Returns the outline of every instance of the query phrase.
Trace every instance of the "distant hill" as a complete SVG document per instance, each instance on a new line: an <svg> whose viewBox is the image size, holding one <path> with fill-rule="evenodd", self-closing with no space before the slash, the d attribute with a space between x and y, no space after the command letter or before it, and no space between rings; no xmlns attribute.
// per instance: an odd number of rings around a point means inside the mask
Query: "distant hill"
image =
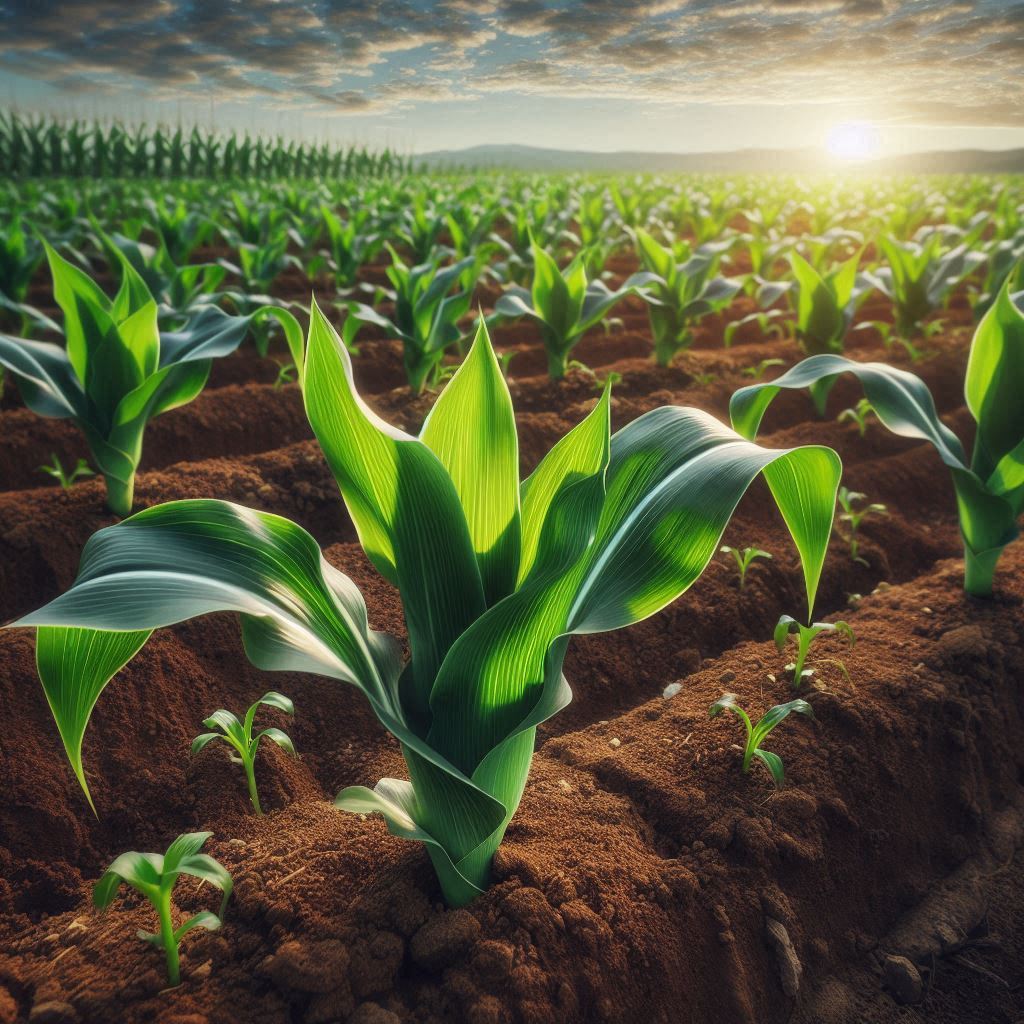
<svg viewBox="0 0 1024 1024"><path fill-rule="evenodd" d="M417 159L432 167L499 168L527 170L689 172L748 172L797 173L834 170L838 172L859 171L881 173L1024 173L1024 148L1009 150L960 150L924 152L854 164L831 163L816 149L783 150L779 149L748 149L724 152L686 153L624 151L608 152L562 150L519 145L482 145L460 150L444 150L419 155Z"/></svg>

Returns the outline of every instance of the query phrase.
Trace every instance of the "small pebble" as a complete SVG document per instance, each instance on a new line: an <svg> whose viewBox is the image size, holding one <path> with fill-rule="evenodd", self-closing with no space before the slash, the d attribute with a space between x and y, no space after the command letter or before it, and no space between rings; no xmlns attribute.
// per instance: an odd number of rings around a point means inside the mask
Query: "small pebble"
<svg viewBox="0 0 1024 1024"><path fill-rule="evenodd" d="M674 682L665 687L663 693L663 697L667 699L671 698L681 691L682 687L682 684L678 682Z"/></svg>
<svg viewBox="0 0 1024 1024"><path fill-rule="evenodd" d="M614 737L609 740L609 746L616 749L621 746L621 741L616 737Z"/></svg>
<svg viewBox="0 0 1024 1024"><path fill-rule="evenodd" d="M726 684L733 682L736 678L736 673L730 670L726 670L720 674L719 680L721 683Z"/></svg>
<svg viewBox="0 0 1024 1024"><path fill-rule="evenodd" d="M921 610L923 614L929 614L927 615L933 614L933 610L928 606L924 606Z"/></svg>
<svg viewBox="0 0 1024 1024"><path fill-rule="evenodd" d="M567 780L563 779L559 779L557 784L562 791L566 793L572 793L572 786Z"/></svg>

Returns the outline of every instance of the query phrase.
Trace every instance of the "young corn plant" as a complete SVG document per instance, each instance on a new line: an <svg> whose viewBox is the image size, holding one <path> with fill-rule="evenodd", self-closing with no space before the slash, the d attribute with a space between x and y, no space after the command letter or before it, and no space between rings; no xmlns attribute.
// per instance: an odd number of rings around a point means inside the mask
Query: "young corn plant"
<svg viewBox="0 0 1024 1024"><path fill-rule="evenodd" d="M924 318L942 306L958 283L986 260L984 252L971 250L963 243L947 250L942 231L932 230L925 233L920 241L901 242L896 239L883 236L877 242L888 264L869 275L873 284L893 301L895 309L895 324L898 336L908 339L922 332Z"/></svg>
<svg viewBox="0 0 1024 1024"><path fill-rule="evenodd" d="M859 554L859 539L858 535L862 522L870 516L888 516L886 505L879 503L870 503L860 508L856 507L866 500L866 495L861 492L852 491L841 485L837 494L837 500L842 510L840 520L848 525L849 531L847 539L852 560L866 566L869 564Z"/></svg>
<svg viewBox="0 0 1024 1024"><path fill-rule="evenodd" d="M233 886L232 878L225 868L211 856L199 852L212 832L198 832L179 835L164 854L128 852L117 857L93 888L93 903L101 911L107 910L115 899L122 885L128 885L147 899L157 914L159 929L155 934L139 930L137 936L164 952L169 986L177 986L180 982L180 960L179 949L183 936L196 927L214 931L221 926ZM202 911L175 928L172 917L172 894L178 879L184 875L195 877L220 889L223 894L218 912Z"/></svg>
<svg viewBox="0 0 1024 1024"><path fill-rule="evenodd" d="M10 371L27 406L41 416L73 420L83 432L95 464L106 481L108 507L120 517L130 514L145 428L150 419L193 400L205 385L213 359L233 352L245 336L254 317L231 317L215 307L207 307L180 331L161 334L157 322L157 304L145 284L127 260L122 260L122 284L113 301L84 273L45 246L53 278L55 297L64 314L65 346L0 335L0 365ZM287 312L270 307L264 312L280 319L291 342L301 354L301 335L297 322Z"/></svg>
<svg viewBox="0 0 1024 1024"><path fill-rule="evenodd" d="M191 754L196 754L215 740L222 740L232 747L238 757L231 758L242 765L246 778L250 800L257 816L263 816L255 776L255 759L261 741L264 737L276 744L288 753L295 756L295 748L289 736L280 729L272 727L264 729L253 736L255 716L261 705L272 707L294 716L294 704L289 698L275 691L269 691L248 708L242 722L231 712L224 709L217 710L202 723L208 728L221 730L197 735L191 745Z"/></svg>
<svg viewBox="0 0 1024 1024"><path fill-rule="evenodd" d="M724 544L720 549L721 554L731 555L736 564L739 577L739 587L741 591L745 589L746 575L751 566L756 559L772 559L772 555L768 552L755 547L748 547L741 549L737 549Z"/></svg>
<svg viewBox="0 0 1024 1024"><path fill-rule="evenodd" d="M566 375L570 354L585 332L598 324L615 304L628 295L636 293L650 279L650 275L642 273L631 276L620 289L613 292L600 280L588 282L583 257L578 255L563 271L546 251L533 243L534 272L531 290L513 286L498 299L494 309L495 318L510 318L529 317L540 326L551 379L561 379Z"/></svg>
<svg viewBox="0 0 1024 1024"><path fill-rule="evenodd" d="M849 421L855 423L859 437L864 437L871 419L876 417L869 401L862 397L855 406L841 411L837 417L837 422L841 423Z"/></svg>
<svg viewBox="0 0 1024 1024"><path fill-rule="evenodd" d="M859 251L829 272L822 274L798 253L794 251L788 255L796 282L796 334L799 345L805 354L812 355L829 352L842 353L845 337L856 309L869 290L858 286ZM823 416L832 381L824 380L809 389L819 415Z"/></svg>
<svg viewBox="0 0 1024 1024"><path fill-rule="evenodd" d="M474 262L471 257L444 267L440 267L441 255L425 263L409 267L389 245L392 263L387 272L394 290L380 289L382 295L394 301L394 316L390 319L379 313L371 306L354 302L348 304L349 312L343 326L344 342L351 348L360 329L366 324L375 325L403 343L403 361L410 388L419 395L427 385L436 383L445 353L464 336L458 321L468 313L472 297L471 291L452 291L459 283L460 276Z"/></svg>
<svg viewBox="0 0 1024 1024"><path fill-rule="evenodd" d="M667 367L679 353L693 345L693 327L703 318L726 307L741 288L741 281L716 275L718 256L698 251L692 253L685 247L682 262L677 262L679 253L660 244L642 229L636 229L635 235L642 265L646 273L638 276L635 282L643 287L641 295L647 302L657 364Z"/></svg>
<svg viewBox="0 0 1024 1024"><path fill-rule="evenodd" d="M774 632L774 641L780 653L784 651L790 634L797 634L797 655L794 661L785 665L785 671L791 674L794 688L799 688L814 670L805 667L808 654L815 639L823 633L838 633L848 641L851 647L856 643L853 629L844 620L835 623L821 622L814 622L806 626L790 616L782 615L776 625Z"/></svg>
<svg viewBox="0 0 1024 1024"><path fill-rule="evenodd" d="M831 529L841 464L835 452L815 445L772 451L748 442L701 410L673 407L654 409L612 435L608 388L585 419L559 441L522 483L512 400L483 323L462 364L437 399L418 437L404 433L373 414L356 392L347 347L314 303L300 379L309 418L370 561L401 595L411 659L403 665L401 644L369 627L366 605L352 581L327 562L310 534L286 519L219 500L185 500L152 507L95 535L86 545L78 577L67 593L13 625L36 627L39 675L78 780L85 789L81 744L91 711L110 678L143 647L152 630L220 609L240 612L246 654L262 669L311 672L356 686L402 749L409 778L344 789L336 803L351 812L382 814L392 834L425 843L447 902L462 906L488 887L493 858L527 783L537 727L572 700L561 668L571 636L620 629L654 614L690 587L712 559L739 500L758 476L763 476L801 555L809 608L813 602Z"/></svg>
<svg viewBox="0 0 1024 1024"><path fill-rule="evenodd" d="M67 472L60 459L56 453L51 453L51 462L38 467L40 471L54 478L65 492L69 491L78 478L94 476L95 474L84 458L79 458L74 468Z"/></svg>
<svg viewBox="0 0 1024 1024"><path fill-rule="evenodd" d="M805 700L798 698L783 704L772 706L754 726L747 712L738 703L738 696L727 692L709 708L709 718L714 718L723 711L728 710L741 720L745 728L746 740L743 754L742 771L747 774L755 757L766 766L776 787L780 789L784 786L785 778L783 762L777 754L763 749L762 744L771 732L792 713L803 714L813 719L813 708Z"/></svg>
<svg viewBox="0 0 1024 1024"><path fill-rule="evenodd" d="M860 363L830 354L808 358L777 379L739 389L732 397L729 407L733 425L744 437L755 438L766 408L782 389L800 389L848 372L858 379L879 421L896 435L927 440L950 471L956 493L965 562L965 591L977 597L991 596L996 566L1004 548L1020 533L1019 520L1024 508L1024 336L1024 314L1013 302L1006 284L978 326L972 340L965 381L965 400L977 424L972 457L969 461L959 440L939 419L931 392L918 376L882 363Z"/></svg>

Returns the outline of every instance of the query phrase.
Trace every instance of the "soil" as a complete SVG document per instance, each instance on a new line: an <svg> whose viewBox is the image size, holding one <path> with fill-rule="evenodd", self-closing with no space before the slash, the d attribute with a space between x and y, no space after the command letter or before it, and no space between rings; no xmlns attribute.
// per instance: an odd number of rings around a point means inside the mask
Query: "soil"
<svg viewBox="0 0 1024 1024"><path fill-rule="evenodd" d="M797 1021L803 1024L1024 1021L1023 725L1024 543L1007 548L992 601L965 598L952 487L934 451L869 425L865 435L833 417L860 397L854 385L840 382L821 421L804 394L780 396L765 421L763 444L829 443L844 457L844 483L888 507L862 525L862 565L836 533L814 616L850 622L856 645L825 637L811 654L813 721L792 715L765 744L784 759L788 784L777 792L760 766L741 774L738 720L706 710L726 690L755 715L793 695L770 634L779 614L801 612L801 573L790 541L762 486L751 488L724 541L767 549L742 588L725 555L671 608L627 631L575 640L565 664L575 701L541 729L526 795L495 861L495 887L464 910L445 910L424 849L389 836L381 820L340 813L330 801L340 788L404 773L400 752L353 689L308 675L260 673L244 659L236 620L220 614L158 633L99 701L85 744L85 764L99 816L92 816L67 765L36 675L31 633L0 631L0 706L7 711L0 753L0 1021L75 1022L465 1024ZM216 365L202 397L150 424L137 486L137 507L184 496L217 496L286 515L306 526L364 593L373 627L404 635L398 595L369 566L307 424L295 385L274 386L283 345L261 360L247 347ZM731 349L721 348L723 319L712 321L671 369L653 366L643 310L625 303L617 330L592 332L573 354L587 367L551 383L533 330L516 324L495 331L498 348L517 352L510 369L524 472L595 403L602 378L615 372L615 426L663 403L694 405L726 418L729 397L762 358L799 359L793 340L765 340L744 328ZM86 453L73 427L31 416L8 387L0 411L0 623L38 606L71 584L84 540L112 520L95 479L63 492L35 469L55 450L66 464ZM126 891L104 916L91 909L91 884L123 850L162 850L181 831L212 830L207 849L231 871L236 887L221 931L189 933L182 946L182 986L167 990L160 955L134 936L153 925L150 907ZM288 729L300 756L264 744L256 765L266 817L250 814L243 779L221 744L189 757L189 742L215 707L241 710L271 687L294 698L295 720L268 709L260 720ZM959 298L918 365L947 423L967 442L973 425L962 399L970 316ZM400 347L368 332L354 366L368 402L390 421L416 431L434 399L403 388ZM217 904L209 889L183 880L174 894L179 919ZM911 364L867 330L849 348L855 358ZM280 298L302 299L302 281ZM885 319L884 304L862 318Z"/></svg>

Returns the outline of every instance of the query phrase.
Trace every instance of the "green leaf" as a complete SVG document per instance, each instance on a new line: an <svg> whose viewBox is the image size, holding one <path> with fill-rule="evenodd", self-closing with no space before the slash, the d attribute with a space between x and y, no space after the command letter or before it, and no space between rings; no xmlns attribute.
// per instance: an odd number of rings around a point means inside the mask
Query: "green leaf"
<svg viewBox="0 0 1024 1024"><path fill-rule="evenodd" d="M412 655L412 666L402 690L409 700L405 707L415 720L424 721L433 676L453 643L486 607L483 585L470 533L456 488L440 460L424 442L388 425L368 408L355 390L350 359L342 341L314 303L311 316L306 370L303 389L308 417L358 531L364 551L381 573L400 588Z"/></svg>
<svg viewBox="0 0 1024 1024"><path fill-rule="evenodd" d="M518 441L511 397L482 318L472 348L459 369L445 388L425 421L420 437L445 467L454 485L468 525L488 606L514 590L519 566L520 549Z"/></svg>
<svg viewBox="0 0 1024 1024"><path fill-rule="evenodd" d="M180 943L182 937L197 926L209 931L218 930L222 925L222 919L210 911L202 911L192 917L174 932L175 943Z"/></svg>
<svg viewBox="0 0 1024 1024"><path fill-rule="evenodd" d="M208 855L199 853L191 853L183 857L169 868L165 857L164 877L183 874L193 876L211 884L222 890L223 895L218 914L222 920L227 904L233 890L233 883L230 873L217 861ZM198 833L204 836L204 841L209 834Z"/></svg>
<svg viewBox="0 0 1024 1024"><path fill-rule="evenodd" d="M258 734L257 739L265 737L270 740L290 754L295 755L296 751L291 738L281 730L277 728L266 728Z"/></svg>
<svg viewBox="0 0 1024 1024"><path fill-rule="evenodd" d="M978 430L971 468L983 479L990 477L1004 458L1024 444L1024 314L1012 302L1007 281L1000 291L996 301L980 322L972 343L965 381L965 396L967 404L978 425Z"/></svg>
<svg viewBox="0 0 1024 1024"><path fill-rule="evenodd" d="M149 629L123 632L99 632L91 629L43 627L38 630L36 646L37 667L42 686L73 770L92 809L96 811L85 775L82 760L82 746L85 732L95 703L109 681L144 645L150 634Z"/></svg>
<svg viewBox="0 0 1024 1024"><path fill-rule="evenodd" d="M106 910L114 900L121 885L127 884L150 899L160 884L164 858L157 854L128 852L117 857L93 888L93 903L100 910Z"/></svg>
<svg viewBox="0 0 1024 1024"><path fill-rule="evenodd" d="M215 733L211 732L198 735L193 739L190 749L190 753L194 755L199 752L212 742L224 738L220 733Z"/></svg>
<svg viewBox="0 0 1024 1024"><path fill-rule="evenodd" d="M781 789L784 785L785 779L783 763L781 758L776 754L769 751L758 748L753 751L753 756L756 757L765 764L768 769L777 788Z"/></svg>
<svg viewBox="0 0 1024 1024"><path fill-rule="evenodd" d="M86 546L76 584L50 604L18 621L17 626L39 626L38 655L41 678L76 775L88 795L81 767L81 743L92 708L110 677L141 648L151 630L216 610L233 610L243 614L243 637L249 657L257 666L274 670L311 671L359 686L396 736L406 732L397 697L398 650L392 639L368 629L364 603L351 581L325 562L310 535L286 519L213 500L194 500L157 506L94 535Z"/></svg>

